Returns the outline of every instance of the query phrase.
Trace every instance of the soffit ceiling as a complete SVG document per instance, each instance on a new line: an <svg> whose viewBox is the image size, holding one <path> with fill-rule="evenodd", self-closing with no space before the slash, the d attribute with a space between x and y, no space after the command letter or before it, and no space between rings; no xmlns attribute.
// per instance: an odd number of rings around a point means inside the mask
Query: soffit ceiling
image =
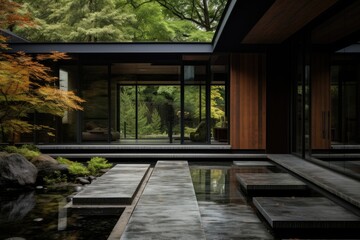
<svg viewBox="0 0 360 240"><path fill-rule="evenodd" d="M265 13L245 37L241 42L245 44L276 44L281 43L287 39L325 11L336 3L339 0L276 0L274 3Z"/></svg>
<svg viewBox="0 0 360 240"><path fill-rule="evenodd" d="M312 31L312 42L316 44L332 44L355 33L360 31L360 1L356 0L358 1L353 1L353 3L342 10L321 24Z"/></svg>
<svg viewBox="0 0 360 240"><path fill-rule="evenodd" d="M309 31L313 44L330 44L333 46L338 45L350 40L353 42L360 36L360 1L324 0L230 0L229 7L225 13L223 21L220 24L213 41L214 48L214 52L242 51L247 51L260 50L269 45L282 43L290 38L300 31Z"/></svg>

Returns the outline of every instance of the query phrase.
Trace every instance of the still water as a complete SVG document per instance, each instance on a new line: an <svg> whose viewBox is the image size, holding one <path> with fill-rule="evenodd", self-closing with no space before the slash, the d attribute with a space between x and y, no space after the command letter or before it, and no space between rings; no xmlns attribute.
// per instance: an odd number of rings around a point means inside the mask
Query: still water
<svg viewBox="0 0 360 240"><path fill-rule="evenodd" d="M279 170L275 168L263 167L237 168L230 163L214 164L206 164L200 163L190 165L190 169L195 191L197 198L202 221L207 239L274 239L270 229L257 215L251 203L251 199L246 198L246 197L239 188L236 178L236 174L242 172L274 172Z"/></svg>
<svg viewBox="0 0 360 240"><path fill-rule="evenodd" d="M84 216L70 213L62 209L67 203L67 197L76 191L76 187L64 187L66 188L48 189L42 189L23 191L19 192L15 191L0 191L0 239L12 239L17 240L28 239L62 239L66 240L77 239L94 239L99 240L107 238L120 216Z"/></svg>

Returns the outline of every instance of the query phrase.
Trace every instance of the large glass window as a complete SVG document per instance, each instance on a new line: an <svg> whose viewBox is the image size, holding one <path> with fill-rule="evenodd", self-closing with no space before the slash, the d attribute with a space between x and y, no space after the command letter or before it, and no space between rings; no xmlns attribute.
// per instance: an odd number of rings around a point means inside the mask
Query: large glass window
<svg viewBox="0 0 360 240"><path fill-rule="evenodd" d="M358 75L358 69L356 65L333 65L331 68L331 135L332 145L355 145L360 144L360 119L359 115L360 103L360 83Z"/></svg>
<svg viewBox="0 0 360 240"><path fill-rule="evenodd" d="M206 60L198 61L187 60L183 67L178 61L178 64L139 63L114 63L110 65L65 65L59 67L59 88L77 93L86 101L83 105L84 111L65 111L63 118L45 115L34 115L34 121L43 123L54 127L55 131L51 136L37 130L35 135L29 135L27 141L34 139L39 143L76 143L161 144L174 144L224 143L228 142L228 112L226 107L228 68L227 63L221 62L208 63L209 55Z"/></svg>
<svg viewBox="0 0 360 240"><path fill-rule="evenodd" d="M60 141L64 143L76 143L77 141L78 113L77 111L65 111L60 124L61 124L59 133L60 137ZM79 81L78 76L78 66L61 66L59 70L59 89L66 91L72 91L77 92L77 85Z"/></svg>
<svg viewBox="0 0 360 240"><path fill-rule="evenodd" d="M109 103L108 82L109 78L108 71L108 66L84 66L82 69L82 96L86 102L84 104L82 136L82 142L104 142L119 140L119 133L109 128Z"/></svg>

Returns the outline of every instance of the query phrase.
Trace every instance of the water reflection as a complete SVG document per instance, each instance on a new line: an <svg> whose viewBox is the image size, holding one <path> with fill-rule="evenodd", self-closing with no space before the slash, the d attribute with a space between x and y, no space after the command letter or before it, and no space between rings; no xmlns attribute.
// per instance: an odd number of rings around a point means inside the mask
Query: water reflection
<svg viewBox="0 0 360 240"><path fill-rule="evenodd" d="M28 192L22 193L14 192L10 192L7 194L4 192L1 193L0 200L1 205L0 206L0 224L6 222L12 222L21 220L34 208L36 203L34 190Z"/></svg>
<svg viewBox="0 0 360 240"><path fill-rule="evenodd" d="M119 216L99 216L95 215L89 216L85 216L69 212L64 214L63 208L67 203L66 198L75 191L74 187L69 188L54 189L50 190L44 189L34 191L24 192L4 191L0 192L0 239L84 239L94 239L98 240L105 239L109 236L111 231L118 220Z"/></svg>
<svg viewBox="0 0 360 240"><path fill-rule="evenodd" d="M226 163L222 166L204 165L190 165L190 170L199 207L203 226L207 239L262 239L269 240L274 238L265 224L257 216L249 200L247 199L239 189L236 178L236 174L240 172L267 172L272 171L267 167L245 168L234 167L231 163Z"/></svg>
<svg viewBox="0 0 360 240"><path fill-rule="evenodd" d="M236 179L236 173L261 173L280 172L281 170L275 167L238 167L229 165L219 166L192 165L191 168L191 174L194 186L198 201L212 201L224 203L240 203L246 201L246 197L239 190L239 185Z"/></svg>
<svg viewBox="0 0 360 240"><path fill-rule="evenodd" d="M195 169L197 168L191 170L191 173L194 185L195 191L199 200L228 201L229 190L226 183L228 180L228 169Z"/></svg>

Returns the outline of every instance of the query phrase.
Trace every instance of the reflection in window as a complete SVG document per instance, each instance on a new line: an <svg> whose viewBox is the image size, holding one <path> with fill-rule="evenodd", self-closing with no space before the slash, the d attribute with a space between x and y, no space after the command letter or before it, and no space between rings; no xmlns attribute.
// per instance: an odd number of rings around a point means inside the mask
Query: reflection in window
<svg viewBox="0 0 360 240"><path fill-rule="evenodd" d="M65 111L63 117L61 121L60 131L58 131L60 141L67 143L73 143L77 142L77 136L76 132L78 123L78 113L75 111ZM59 72L59 89L66 91L76 91L76 87L78 79L78 70L77 66L61 66Z"/></svg>

